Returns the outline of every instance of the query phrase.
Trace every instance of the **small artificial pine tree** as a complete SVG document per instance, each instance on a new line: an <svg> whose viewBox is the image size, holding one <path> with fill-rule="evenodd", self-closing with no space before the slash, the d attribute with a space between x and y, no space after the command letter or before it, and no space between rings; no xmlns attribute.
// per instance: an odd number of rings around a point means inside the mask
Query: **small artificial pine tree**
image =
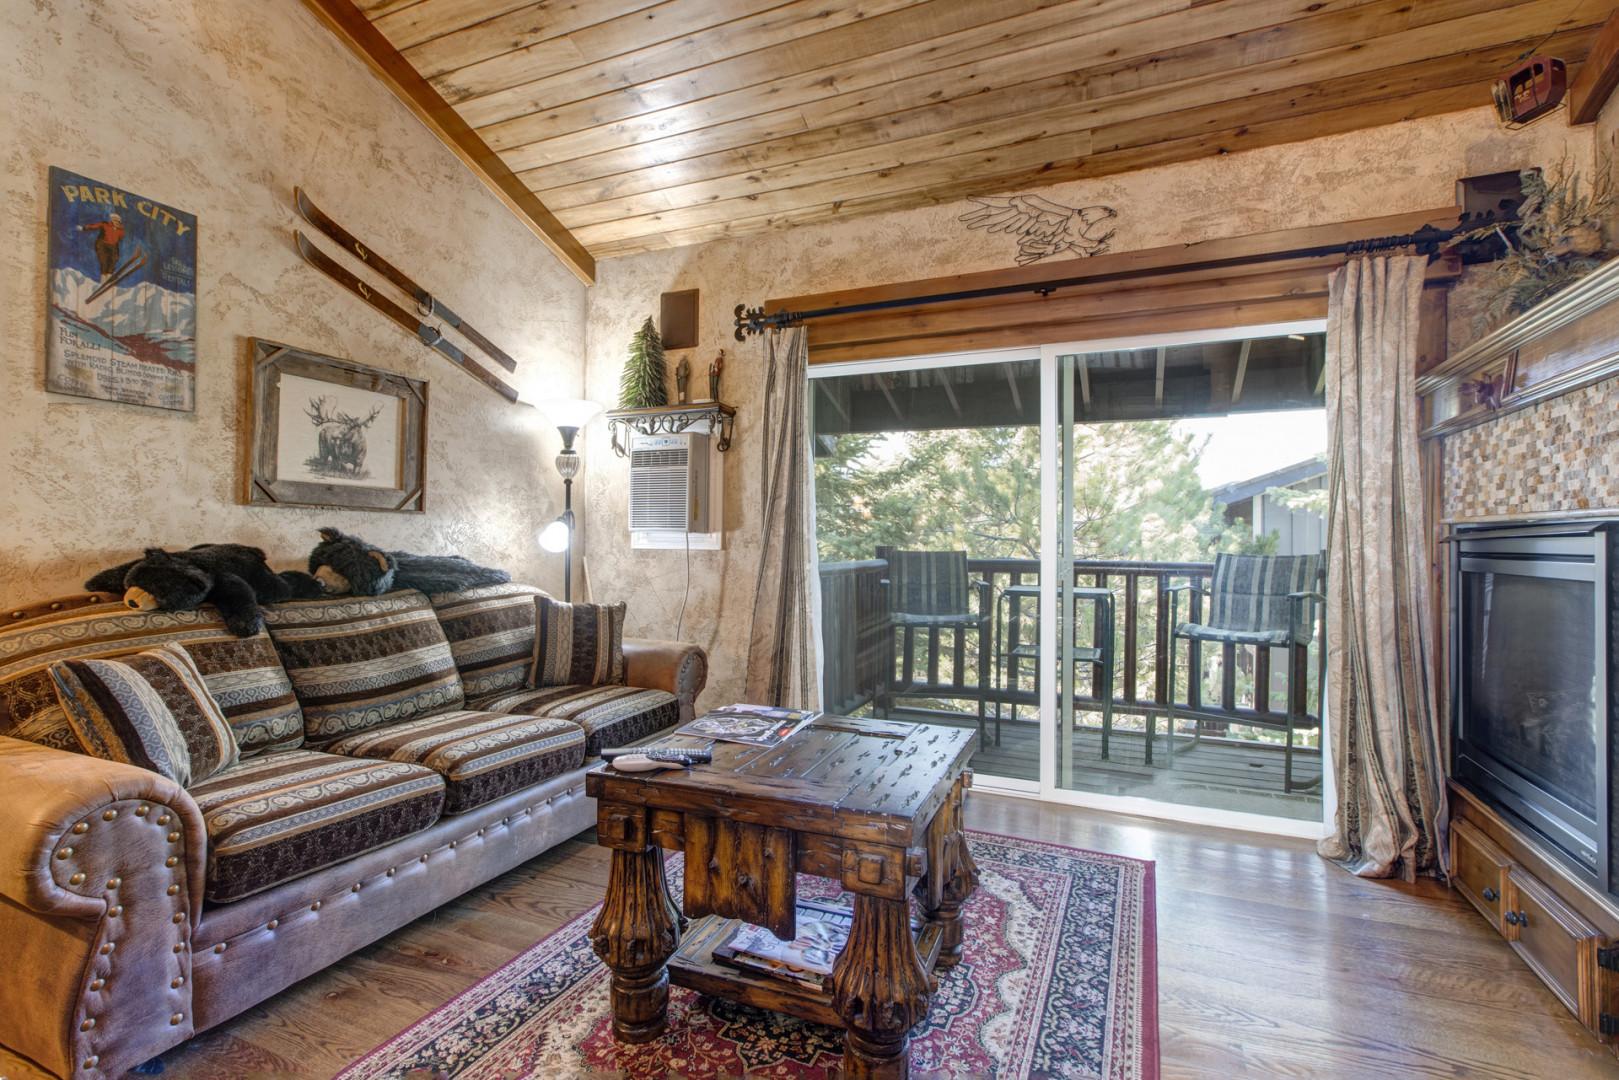
<svg viewBox="0 0 1619 1080"><path fill-rule="evenodd" d="M668 403L666 362L661 339L652 319L648 317L632 339L628 357L621 374L620 391L620 407L628 409L664 406Z"/></svg>

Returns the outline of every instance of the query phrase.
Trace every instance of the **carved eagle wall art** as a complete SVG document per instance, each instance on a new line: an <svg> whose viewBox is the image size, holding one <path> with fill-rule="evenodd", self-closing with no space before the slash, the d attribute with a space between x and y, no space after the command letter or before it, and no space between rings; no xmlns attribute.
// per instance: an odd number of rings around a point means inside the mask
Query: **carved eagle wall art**
<svg viewBox="0 0 1619 1080"><path fill-rule="evenodd" d="M1067 251L1073 251L1083 258L1108 252L1115 230L1098 231L1117 215L1113 208L1098 205L1075 208L1062 205L1036 195L1022 194L1009 196L973 196L968 199L977 206L957 219L969 227L993 233L1011 233L1017 237L1017 264L1021 266Z"/></svg>

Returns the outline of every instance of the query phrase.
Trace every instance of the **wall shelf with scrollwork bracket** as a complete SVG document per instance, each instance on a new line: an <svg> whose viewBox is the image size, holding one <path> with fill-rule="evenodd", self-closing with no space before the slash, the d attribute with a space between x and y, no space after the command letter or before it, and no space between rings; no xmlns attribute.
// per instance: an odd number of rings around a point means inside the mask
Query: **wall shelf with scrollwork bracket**
<svg viewBox="0 0 1619 1080"><path fill-rule="evenodd" d="M716 438L716 449L723 453L730 448L736 410L733 405L711 401L688 404L631 409L610 410L606 413L613 449L621 457L628 456L627 435L633 433L652 435L683 433L706 422L708 435Z"/></svg>

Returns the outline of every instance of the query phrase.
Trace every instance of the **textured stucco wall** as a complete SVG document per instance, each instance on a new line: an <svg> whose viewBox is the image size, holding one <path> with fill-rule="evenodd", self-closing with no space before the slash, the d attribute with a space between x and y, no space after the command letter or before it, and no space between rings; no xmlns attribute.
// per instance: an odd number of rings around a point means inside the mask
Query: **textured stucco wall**
<svg viewBox="0 0 1619 1080"><path fill-rule="evenodd" d="M155 546L231 540L260 544L278 566L297 565L307 556L317 526L330 522L387 546L429 552L458 551L550 588L560 586L560 564L536 550L534 530L559 511L560 489L550 463L557 441L531 410L508 405L303 263L292 246L292 187L301 183L326 210L430 288L520 361L514 381L529 399L578 394L586 290L387 90L294 0L175 3L164 0L39 0L0 6L0 153L0 273L7 285L0 334L8 347L0 379L0 603L18 603L76 589L88 572ZM46 288L45 172L52 163L195 212L199 219L198 408L192 415L46 394L43 389ZM240 503L248 336L267 337L431 381L427 512L420 515L251 508Z"/></svg>
<svg viewBox="0 0 1619 1080"><path fill-rule="evenodd" d="M689 354L698 372L720 347L729 355L724 397L740 407L736 445L726 456L726 551L691 553L691 591L684 618L684 637L706 644L714 655L708 702L739 698L763 522L759 521L761 348L756 340L739 346L731 339L730 311L737 302L1013 265L1014 245L1009 238L968 230L955 220L968 206L957 203L605 261L590 300L586 350L588 391L599 400L613 402L626 343L637 324L656 309L660 291L699 288L702 304L700 346ZM1582 167L1590 159L1591 129L1569 130L1560 117L1513 133L1498 128L1489 109L1483 109L1094 180L1057 185L1040 193L1066 205L1107 204L1118 209L1116 251L1449 206L1458 177L1555 162L1565 154ZM588 560L596 596L629 599L629 633L674 635L685 586L685 553L630 551L625 530L627 465L607 451L605 434L593 430L585 490L588 495Z"/></svg>

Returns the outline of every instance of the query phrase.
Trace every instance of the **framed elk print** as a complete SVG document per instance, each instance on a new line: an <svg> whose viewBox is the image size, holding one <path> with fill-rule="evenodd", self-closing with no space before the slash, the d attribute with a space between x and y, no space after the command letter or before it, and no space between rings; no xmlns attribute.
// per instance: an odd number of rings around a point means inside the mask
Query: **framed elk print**
<svg viewBox="0 0 1619 1080"><path fill-rule="evenodd" d="M247 500L249 504L400 511L424 510L427 383L387 371L259 339L252 339L252 442L247 479Z"/></svg>

